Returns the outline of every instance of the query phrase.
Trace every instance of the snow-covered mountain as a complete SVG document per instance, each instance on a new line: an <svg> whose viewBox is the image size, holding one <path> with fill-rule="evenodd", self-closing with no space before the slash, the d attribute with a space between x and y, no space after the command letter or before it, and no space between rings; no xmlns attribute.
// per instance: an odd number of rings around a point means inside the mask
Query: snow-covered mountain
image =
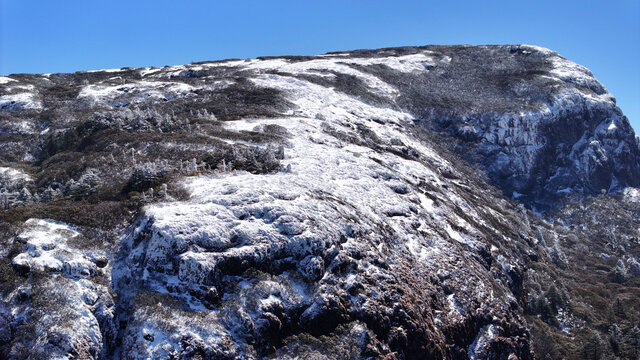
<svg viewBox="0 0 640 360"><path fill-rule="evenodd" d="M207 358L252 359L263 358L491 358L576 357L592 349L624 357L640 349L637 308L639 227L640 143L614 99L586 69L545 48L522 46L433 46L351 51L308 57L279 57L195 63L190 65L58 74L17 74L0 78L0 199L4 210L1 218L0 347L7 358ZM625 308L625 320L606 325L600 318L607 288L611 301ZM621 343L602 341L616 325ZM599 285L585 290L584 283Z"/></svg>

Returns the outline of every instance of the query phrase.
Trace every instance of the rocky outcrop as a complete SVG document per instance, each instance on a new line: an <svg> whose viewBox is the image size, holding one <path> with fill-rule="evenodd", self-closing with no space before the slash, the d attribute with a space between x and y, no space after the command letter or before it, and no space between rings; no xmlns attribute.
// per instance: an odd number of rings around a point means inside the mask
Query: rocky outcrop
<svg viewBox="0 0 640 360"><path fill-rule="evenodd" d="M15 239L22 244L23 252L12 257L12 265L15 271L29 280L17 286L9 295L3 309L10 308L10 312L0 313L4 322L0 324L0 344L8 358L21 358L27 356L38 358L103 358L114 345L118 333L115 321L113 293L107 285L108 271L105 261L106 257L102 249L82 249L79 243L82 234L67 225L48 220L30 219L24 225L24 231Z"/></svg>

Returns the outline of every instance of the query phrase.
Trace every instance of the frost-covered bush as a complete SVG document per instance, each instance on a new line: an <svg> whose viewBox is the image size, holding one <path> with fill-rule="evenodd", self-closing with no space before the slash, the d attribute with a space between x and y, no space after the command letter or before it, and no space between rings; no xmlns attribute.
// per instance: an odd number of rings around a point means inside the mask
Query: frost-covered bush
<svg viewBox="0 0 640 360"><path fill-rule="evenodd" d="M627 268L623 261L619 259L616 264L614 268L611 270L610 275L611 279L616 282L620 283L624 282L625 279L627 275Z"/></svg>
<svg viewBox="0 0 640 360"><path fill-rule="evenodd" d="M628 266L629 272L630 274L637 277L640 277L640 262L638 262L635 258L631 258L629 261L629 268Z"/></svg>
<svg viewBox="0 0 640 360"><path fill-rule="evenodd" d="M136 166L128 180L123 190L124 193L128 193L132 191L140 192L156 186L160 185L167 175L168 175L170 170L165 163L158 164L146 162L140 166Z"/></svg>

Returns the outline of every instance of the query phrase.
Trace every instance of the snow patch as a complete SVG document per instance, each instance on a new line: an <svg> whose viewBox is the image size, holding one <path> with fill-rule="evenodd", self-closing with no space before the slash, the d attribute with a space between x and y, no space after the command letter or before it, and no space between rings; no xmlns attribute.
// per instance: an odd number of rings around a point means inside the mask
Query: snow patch
<svg viewBox="0 0 640 360"><path fill-rule="evenodd" d="M11 262L16 266L34 271L40 271L62 273L69 277L78 277L87 278L96 274L98 269L88 256L70 246L67 242L79 236L80 232L69 225L51 220L41 219L29 219L24 224L25 230L18 235L18 240L24 244L24 251L15 257Z"/></svg>
<svg viewBox="0 0 640 360"><path fill-rule="evenodd" d="M248 63L247 67L256 70L277 70L281 72L297 75L334 76L333 73L337 73L355 76L363 80L372 91L385 96L398 96L398 90L374 76L362 71L355 69L353 65L367 66L372 65L386 65L398 71L408 73L416 71L426 71L438 63L429 51L417 54L395 57L371 58L325 58L296 62L290 62L285 59L253 60Z"/></svg>
<svg viewBox="0 0 640 360"><path fill-rule="evenodd" d="M20 93L0 96L0 109L19 110L37 110L43 108L42 102L37 99L35 94L26 92L27 93Z"/></svg>
<svg viewBox="0 0 640 360"><path fill-rule="evenodd" d="M119 85L89 85L84 87L79 94L77 98L86 98L98 103L101 102L111 102L120 96L127 95L127 102L139 103L147 101L169 100L190 95L195 88L185 83L173 82L164 82L141 81ZM130 93L135 95L131 97Z"/></svg>
<svg viewBox="0 0 640 360"><path fill-rule="evenodd" d="M112 73L124 71L121 69L100 69L96 70L89 70L84 72L90 73L103 72Z"/></svg>
<svg viewBox="0 0 640 360"><path fill-rule="evenodd" d="M460 314L461 315L465 315L466 311L461 307L456 299L454 294L451 294L447 296L447 300L449 308L449 314L452 315Z"/></svg>
<svg viewBox="0 0 640 360"><path fill-rule="evenodd" d="M628 187L624 189L623 194L625 201L630 202L640 203L640 189L631 187Z"/></svg>
<svg viewBox="0 0 640 360"><path fill-rule="evenodd" d="M2 85L6 84L10 82L16 82L17 80L8 77L2 76L0 76L0 85Z"/></svg>
<svg viewBox="0 0 640 360"><path fill-rule="evenodd" d="M14 183L30 182L34 180L27 174L21 170L7 167L0 167L0 183L16 184Z"/></svg>
<svg viewBox="0 0 640 360"><path fill-rule="evenodd" d="M482 359L487 355L487 351L490 345L491 341L497 335L495 332L495 326L491 324L481 328L473 342L469 347L468 352L469 359L473 360Z"/></svg>

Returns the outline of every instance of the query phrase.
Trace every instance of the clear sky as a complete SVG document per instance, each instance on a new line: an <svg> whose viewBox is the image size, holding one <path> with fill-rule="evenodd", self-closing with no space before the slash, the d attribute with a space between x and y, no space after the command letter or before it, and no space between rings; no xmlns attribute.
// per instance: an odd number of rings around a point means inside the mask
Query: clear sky
<svg viewBox="0 0 640 360"><path fill-rule="evenodd" d="M331 51L409 45L442 44L533 44L550 48L578 63L587 66L618 100L618 104L630 119L636 131L640 130L640 0L578 1L491 1L416 1L350 1L346 0L244 1L88 0L0 0L0 74L27 72L46 73L109 68L175 65L195 61L291 54L308 55Z"/></svg>

